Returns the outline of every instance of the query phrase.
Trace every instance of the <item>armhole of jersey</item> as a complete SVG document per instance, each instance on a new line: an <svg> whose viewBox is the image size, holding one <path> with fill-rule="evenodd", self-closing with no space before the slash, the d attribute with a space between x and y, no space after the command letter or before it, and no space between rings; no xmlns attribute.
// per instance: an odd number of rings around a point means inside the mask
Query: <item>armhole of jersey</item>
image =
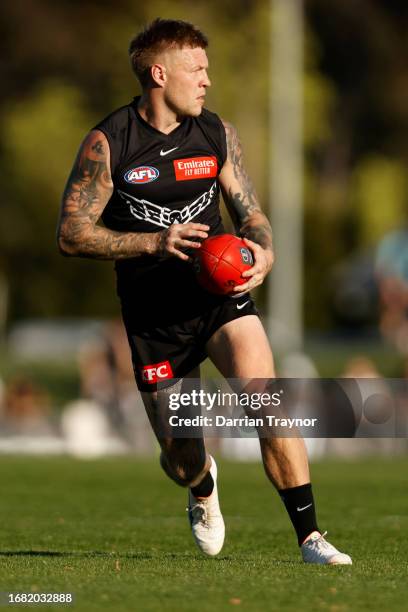
<svg viewBox="0 0 408 612"><path fill-rule="evenodd" d="M93 130L97 130L103 133L107 139L110 152L110 165L111 177L113 177L117 166L117 161L115 157L114 156L114 143L112 137L108 131L102 126L97 126L93 128Z"/></svg>
<svg viewBox="0 0 408 612"><path fill-rule="evenodd" d="M220 156L222 163L219 169L220 173L227 159L227 148L226 131L222 120L217 114L213 113L213 115L218 123L219 135L217 139L218 149L219 147Z"/></svg>
<svg viewBox="0 0 408 612"><path fill-rule="evenodd" d="M224 165L227 158L227 146L225 129L221 118L216 114L204 108L203 115L199 118L197 123L200 128L207 139L214 148L216 150L218 163L218 175Z"/></svg>
<svg viewBox="0 0 408 612"><path fill-rule="evenodd" d="M228 147L227 143L226 130L223 122L221 118L219 118L221 125L222 141L222 145L223 163L221 167L221 170L227 160L228 156Z"/></svg>

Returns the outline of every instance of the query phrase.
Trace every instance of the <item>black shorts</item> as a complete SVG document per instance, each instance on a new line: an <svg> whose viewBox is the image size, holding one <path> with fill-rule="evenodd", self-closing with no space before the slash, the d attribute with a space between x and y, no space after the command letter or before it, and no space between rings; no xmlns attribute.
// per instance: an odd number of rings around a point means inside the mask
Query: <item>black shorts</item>
<svg viewBox="0 0 408 612"><path fill-rule="evenodd" d="M259 315L256 307L249 293L243 295L239 298L212 295L197 285L194 274L190 269L186 270L181 266L179 275L170 274L165 275L151 283L145 279L142 292L122 292L120 295L123 319L131 349L133 366L138 387L143 391L153 391L174 384L174 379L183 378L207 358L206 344L216 330L228 322L247 315ZM174 272L180 264L175 262L168 271Z"/></svg>

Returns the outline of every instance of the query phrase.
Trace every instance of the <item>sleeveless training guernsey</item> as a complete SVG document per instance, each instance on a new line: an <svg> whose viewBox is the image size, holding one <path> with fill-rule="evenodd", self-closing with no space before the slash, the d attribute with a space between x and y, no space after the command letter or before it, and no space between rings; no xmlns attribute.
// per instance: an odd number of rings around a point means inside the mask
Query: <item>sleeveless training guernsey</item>
<svg viewBox="0 0 408 612"><path fill-rule="evenodd" d="M124 232L159 232L174 223L204 223L210 226L209 235L224 233L219 206L219 187L218 176L227 156L225 129L218 116L204 108L199 117L186 117L176 129L167 135L157 130L145 121L136 110L140 98L136 97L133 102L116 110L93 128L104 132L110 147L112 176L114 191L102 215L103 222L108 229ZM126 293L135 283L148 285L152 289L165 273L184 274L191 283L191 265L176 258L161 258L149 255L115 261L119 295Z"/></svg>

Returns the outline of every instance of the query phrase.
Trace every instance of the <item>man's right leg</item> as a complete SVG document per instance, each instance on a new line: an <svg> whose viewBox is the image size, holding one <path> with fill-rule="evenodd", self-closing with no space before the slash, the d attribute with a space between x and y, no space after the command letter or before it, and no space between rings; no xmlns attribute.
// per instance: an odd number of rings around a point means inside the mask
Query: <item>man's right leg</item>
<svg viewBox="0 0 408 612"><path fill-rule="evenodd" d="M209 456L207 455L203 438L176 438L172 436L172 432L168 420L171 413L168 409L168 396L173 393L180 393L185 381L181 380L174 385L163 390L150 392L140 391L148 418L161 448L160 464L166 474L175 482L181 486L188 487L198 485L209 470L211 463ZM188 378L199 378L199 369L197 368L190 373Z"/></svg>
<svg viewBox="0 0 408 612"><path fill-rule="evenodd" d="M172 437L169 422L168 398L171 393L180 393L183 386L183 379L175 385L159 391L148 392L140 391L148 417L161 448L160 463L167 476L181 486L189 488L189 517L194 539L204 554L215 555L219 553L223 545L225 534L225 528L218 501L217 480L217 468L214 460L206 451L203 437L185 438ZM199 380L199 368L189 374L188 379L194 378Z"/></svg>

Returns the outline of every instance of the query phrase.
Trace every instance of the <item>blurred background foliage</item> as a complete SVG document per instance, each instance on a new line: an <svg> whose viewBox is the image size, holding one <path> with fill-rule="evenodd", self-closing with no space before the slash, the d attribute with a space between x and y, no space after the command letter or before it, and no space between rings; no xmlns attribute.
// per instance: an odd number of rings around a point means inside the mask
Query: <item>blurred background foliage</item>
<svg viewBox="0 0 408 612"><path fill-rule="evenodd" d="M144 24L157 16L179 18L194 22L209 35L210 76L213 84L208 97L208 107L237 125L244 145L248 168L256 184L262 203L267 206L270 9L269 0L209 0L196 2L151 0L147 4L122 0L15 0L0 4L3 51L0 71L2 86L0 94L1 113L0 174L3 196L0 215L0 275L6 279L9 296L8 323L28 317L77 316L110 316L118 314L111 263L61 258L55 245L55 230L61 194L80 141L90 128L114 108L126 103L140 91L128 65L127 42ZM408 2L401 0L305 0L304 122L305 320L308 329L328 330L349 322L336 301L336 287L341 281L343 268L373 257L378 242L386 232L406 225L407 205L408 109ZM369 325L375 318L375 304L367 312L358 322Z"/></svg>

